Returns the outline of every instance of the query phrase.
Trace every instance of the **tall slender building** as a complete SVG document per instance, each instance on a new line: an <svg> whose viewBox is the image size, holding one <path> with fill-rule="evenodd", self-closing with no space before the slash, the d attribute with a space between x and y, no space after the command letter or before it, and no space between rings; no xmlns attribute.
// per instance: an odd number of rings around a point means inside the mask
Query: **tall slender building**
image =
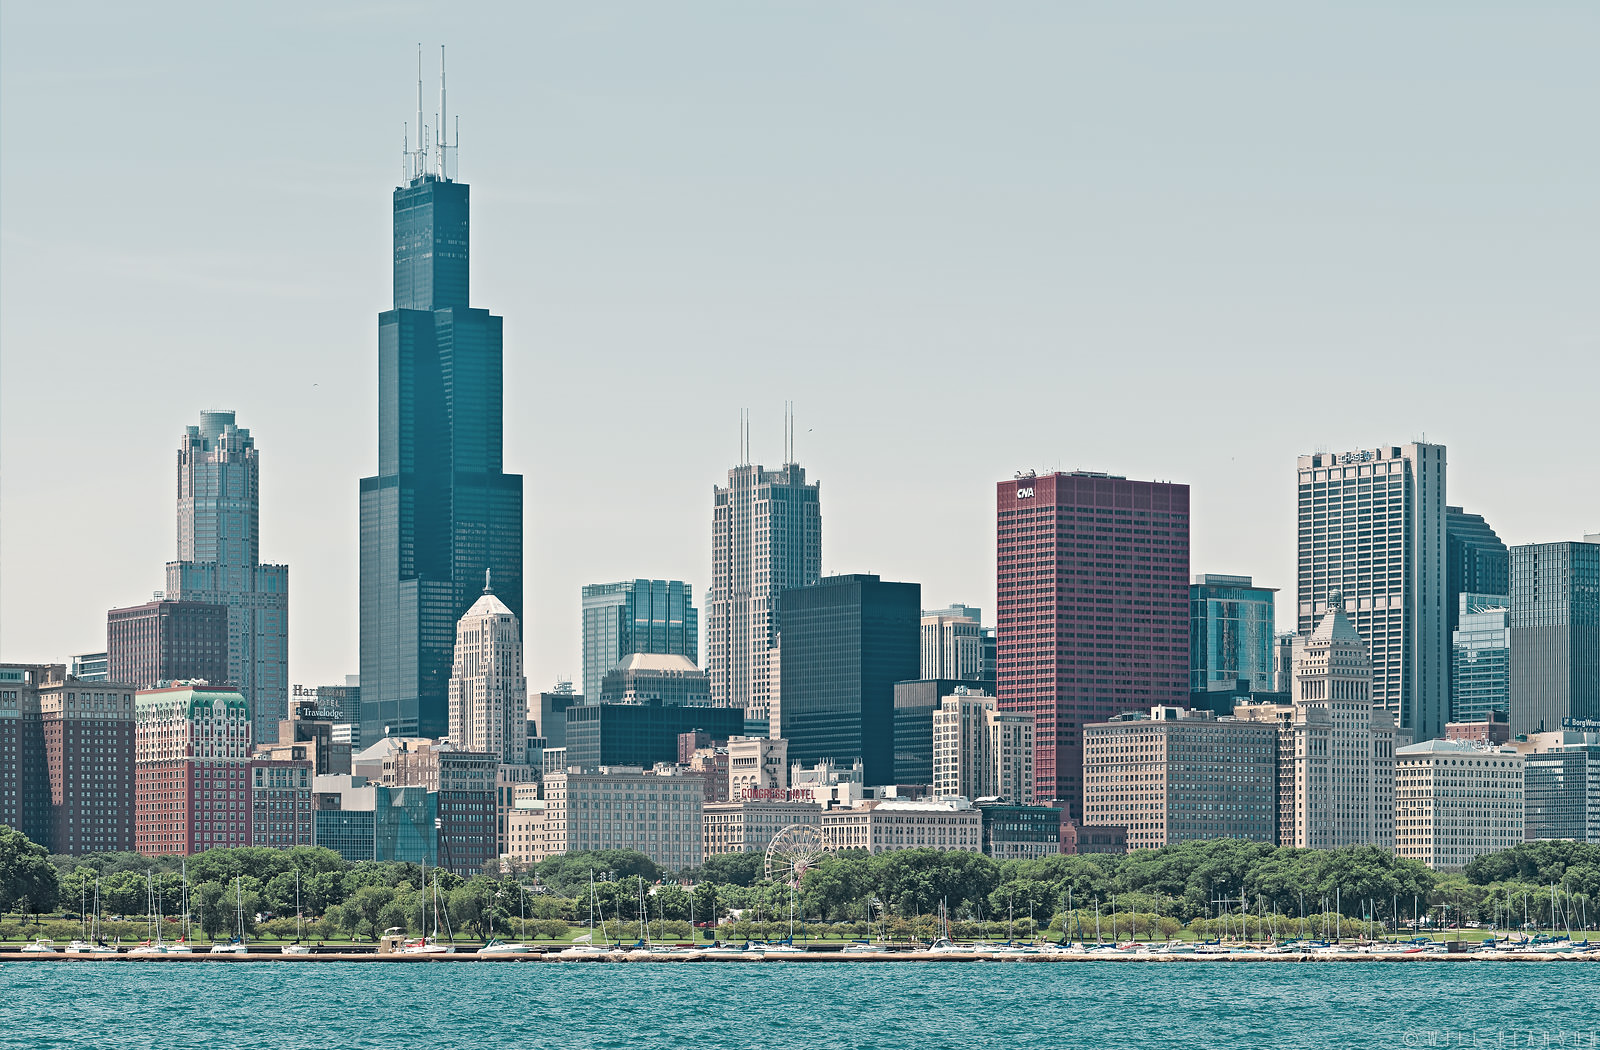
<svg viewBox="0 0 1600 1050"><path fill-rule="evenodd" d="M288 714L288 566L259 562L260 458L249 430L237 427L234 411L202 411L199 426L187 426L177 453L177 560L166 565L166 597L174 601L207 603L227 607L227 680L245 696L255 719L253 731L258 742L275 742L278 722Z"/></svg>
<svg viewBox="0 0 1600 1050"><path fill-rule="evenodd" d="M1036 797L1042 802L1061 802L1074 821L1083 822L1083 726L1126 712L1187 703L1189 672L1190 493L1187 484L1135 481L1099 473L1077 472L1035 476L1031 472L997 485L997 695L1000 709L1034 715Z"/></svg>
<svg viewBox="0 0 1600 1050"><path fill-rule="evenodd" d="M804 469L792 461L774 471L746 463L730 469L728 486L715 488L712 533L712 581L707 597L707 669L711 676L711 703L745 708L751 721L763 720L770 714L779 631L779 598L784 590L814 585L821 577L820 484L806 482Z"/></svg>
<svg viewBox="0 0 1600 1050"><path fill-rule="evenodd" d="M484 571L491 569L497 595L520 621L522 609L523 478L503 471L503 318L469 306L469 186L451 177L441 143L432 162L423 146L410 153L411 178L393 193L393 309L378 315L378 474L360 481L360 653L362 741L371 742L388 735L438 737L448 730L448 690L456 622L478 598Z"/></svg>
<svg viewBox="0 0 1600 1050"><path fill-rule="evenodd" d="M1309 634L1330 610L1327 596L1338 591L1351 621L1367 646L1373 666L1372 701L1390 711L1399 727L1418 742L1443 735L1449 712L1449 614L1446 608L1446 457L1443 445L1413 443L1342 453L1298 457L1298 633Z"/></svg>
<svg viewBox="0 0 1600 1050"><path fill-rule="evenodd" d="M481 596L458 623L452 676L449 683L449 737L457 749L494 754L502 765L520 765L526 761L527 737L527 692L518 619L494 592L488 578Z"/></svg>

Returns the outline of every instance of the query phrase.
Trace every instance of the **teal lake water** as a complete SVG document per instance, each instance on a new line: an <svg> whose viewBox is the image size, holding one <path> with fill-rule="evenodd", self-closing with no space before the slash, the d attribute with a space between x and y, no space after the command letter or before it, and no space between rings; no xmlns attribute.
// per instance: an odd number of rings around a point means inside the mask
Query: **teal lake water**
<svg viewBox="0 0 1600 1050"><path fill-rule="evenodd" d="M170 1047L317 1048L374 1047L485 1048L969 1048L980 1047L1139 1048L1552 1047L1600 1050L1600 965L1589 963L857 963L657 964L69 963L0 963L0 1048Z"/></svg>

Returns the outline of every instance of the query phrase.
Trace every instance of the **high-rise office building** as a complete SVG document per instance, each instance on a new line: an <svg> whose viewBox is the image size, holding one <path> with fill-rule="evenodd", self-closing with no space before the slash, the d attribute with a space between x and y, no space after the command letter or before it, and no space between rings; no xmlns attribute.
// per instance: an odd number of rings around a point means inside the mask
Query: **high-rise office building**
<svg viewBox="0 0 1600 1050"><path fill-rule="evenodd" d="M1361 844L1393 849L1395 727L1389 711L1371 701L1372 668L1365 645L1335 596L1317 629L1296 643L1292 698L1289 704L1256 703L1239 705L1234 710L1235 719L1274 724L1278 734L1278 843L1287 847L1327 849Z"/></svg>
<svg viewBox="0 0 1600 1050"><path fill-rule="evenodd" d="M1460 608L1458 596L1465 593L1484 595L1505 595L1509 593L1509 553L1506 545L1480 514L1468 514L1462 507L1446 506L1445 530L1446 536L1446 578L1448 629L1453 631L1459 623Z"/></svg>
<svg viewBox="0 0 1600 1050"><path fill-rule="evenodd" d="M942 698L938 709L933 712L933 792L936 797L995 798L1024 806L1034 802L1033 749L1033 716L998 710L995 697L963 689Z"/></svg>
<svg viewBox="0 0 1600 1050"><path fill-rule="evenodd" d="M65 665L0 665L0 823L17 829L53 853L68 854L129 851L133 848L134 806L133 687L117 683L83 681L66 673Z"/></svg>
<svg viewBox="0 0 1600 1050"><path fill-rule="evenodd" d="M631 653L685 656L691 664L699 664L699 636L698 611L693 604L692 586L680 581L638 579L613 583L584 585L582 593L583 694L598 698L604 675Z"/></svg>
<svg viewBox="0 0 1600 1050"><path fill-rule="evenodd" d="M1446 457L1443 445L1416 443L1335 454L1323 453L1298 457L1298 633L1308 634L1328 611L1328 594L1340 591L1354 626L1367 645L1373 665L1373 700L1388 709L1417 742L1442 735L1449 715L1449 636L1447 632L1445 519Z"/></svg>
<svg viewBox="0 0 1600 1050"><path fill-rule="evenodd" d="M1463 592L1458 595L1457 627L1452 632L1451 718L1456 723L1488 721L1491 712L1508 715L1510 699L1510 600L1506 595Z"/></svg>
<svg viewBox="0 0 1600 1050"><path fill-rule="evenodd" d="M1514 748L1525 758L1525 810L1524 835L1526 839L1563 839L1581 843L1600 844L1600 732L1596 726L1588 731L1566 730L1530 734L1518 739Z"/></svg>
<svg viewBox="0 0 1600 1050"><path fill-rule="evenodd" d="M363 742L375 741L387 734L438 737L448 729L448 689L456 622L478 598L485 569L491 570L497 595L520 621L523 608L523 478L503 471L503 346L501 317L469 306L469 190L442 163L431 165L426 151L413 153L409 181L393 193L393 309L380 314L378 328L378 472L360 482L360 666Z"/></svg>
<svg viewBox="0 0 1600 1050"><path fill-rule="evenodd" d="M946 679L919 679L895 683L893 693L894 716L893 761L892 783L898 785L932 785L934 781L933 719L944 698L969 689L993 696L994 684L992 679L973 681Z"/></svg>
<svg viewBox="0 0 1600 1050"><path fill-rule="evenodd" d="M458 622L453 668L449 686L449 735L452 743L463 751L495 754L503 765L521 765L526 760L528 699L518 618L493 592L490 580L486 580L482 595Z"/></svg>
<svg viewBox="0 0 1600 1050"><path fill-rule="evenodd" d="M919 668L920 584L885 582L875 575L858 574L827 577L813 586L787 590L782 593L783 650L779 702L773 718L773 735L787 739L789 761L809 765L826 759L844 765L861 760L868 785L890 784L894 768L895 683L916 678Z"/></svg>
<svg viewBox="0 0 1600 1050"><path fill-rule="evenodd" d="M79 654L69 657L69 674L81 681L87 682L108 681L108 653L103 652Z"/></svg>
<svg viewBox="0 0 1600 1050"><path fill-rule="evenodd" d="M1133 481L1103 474L1076 472L1035 476L1030 473L997 485L998 706L1034 715L1036 796L1042 802L1061 802L1071 820L1083 821L1083 726L1128 711L1187 701L1189 674L1189 487L1181 484Z"/></svg>
<svg viewBox="0 0 1600 1050"><path fill-rule="evenodd" d="M921 679L979 680L983 672L983 635L976 608L970 614L953 615L953 610L924 611L921 621Z"/></svg>
<svg viewBox="0 0 1600 1050"><path fill-rule="evenodd" d="M278 722L288 716L288 566L261 563L259 555L259 454L249 430L237 427L233 411L202 411L198 426L189 426L180 440L177 456L177 560L166 565L166 594L169 599L222 605L228 609L227 681L245 696L256 720L253 729L257 742L274 741Z"/></svg>
<svg viewBox="0 0 1600 1050"><path fill-rule="evenodd" d="M1600 542L1557 542L1515 546L1510 550L1510 722L1513 735L1562 729L1565 720L1600 720Z"/></svg>
<svg viewBox="0 0 1600 1050"><path fill-rule="evenodd" d="M1193 839L1232 838L1271 843L1274 839L1276 800L1276 734L1270 725L1174 707L1157 706L1144 713L1130 712L1084 727L1084 820L1088 826L1126 828L1126 849L1155 849Z"/></svg>
<svg viewBox="0 0 1600 1050"><path fill-rule="evenodd" d="M226 605L189 601L158 599L143 605L110 610L107 615L107 679L143 689L151 689L173 681L203 681L217 687L230 683L230 610Z"/></svg>
<svg viewBox="0 0 1600 1050"><path fill-rule="evenodd" d="M820 485L806 482L804 469L792 460L776 471L745 463L730 469L727 487L715 487L712 532L712 580L707 596L706 668L711 676L712 703L746 709L753 723L770 715L774 677L772 670L780 629L779 597L787 589L811 586L821 575Z"/></svg>
<svg viewBox="0 0 1600 1050"><path fill-rule="evenodd" d="M1196 576L1190 587L1190 692L1204 692L1213 688L1235 690L1242 679L1250 691L1270 691L1273 687L1274 608L1276 588L1256 587L1249 576L1206 574Z"/></svg>

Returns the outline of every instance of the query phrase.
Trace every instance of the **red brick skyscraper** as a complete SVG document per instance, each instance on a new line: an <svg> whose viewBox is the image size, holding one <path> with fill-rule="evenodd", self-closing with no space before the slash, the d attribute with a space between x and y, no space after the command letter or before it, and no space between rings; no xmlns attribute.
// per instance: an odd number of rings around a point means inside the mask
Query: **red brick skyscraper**
<svg viewBox="0 0 1600 1050"><path fill-rule="evenodd" d="M1133 481L1096 473L1075 472L1023 477L997 484L997 690L1000 708L1035 715L1035 790L1040 801L1062 800L1072 820L1082 822L1082 726L1127 711L1174 703L1187 705L1189 657L1189 488L1184 484Z"/></svg>

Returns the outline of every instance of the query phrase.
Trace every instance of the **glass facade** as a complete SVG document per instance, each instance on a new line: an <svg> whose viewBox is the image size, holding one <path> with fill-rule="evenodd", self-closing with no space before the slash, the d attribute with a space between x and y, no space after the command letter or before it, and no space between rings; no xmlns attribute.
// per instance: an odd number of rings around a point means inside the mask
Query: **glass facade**
<svg viewBox="0 0 1600 1050"><path fill-rule="evenodd" d="M1525 761L1525 806L1524 834L1526 839L1561 839L1584 843L1600 843L1600 745L1571 745L1554 750L1527 755Z"/></svg>
<svg viewBox="0 0 1600 1050"><path fill-rule="evenodd" d="M638 579L613 583L584 585L582 592L583 696L599 698L603 676L624 657L636 653L679 655L699 664L699 627L692 586L680 581Z"/></svg>
<svg viewBox="0 0 1600 1050"><path fill-rule="evenodd" d="M1216 687L1235 689L1240 680L1245 680L1249 691L1267 691L1273 688L1273 649L1275 633L1275 588L1254 587L1250 577L1207 574L1197 577L1190 589L1190 692L1203 692Z"/></svg>
<svg viewBox="0 0 1600 1050"><path fill-rule="evenodd" d="M448 729L447 692L457 622L482 591L485 571L491 569L494 591L521 621L522 609L522 476L503 473L503 363L502 318L468 306L469 195L467 185L430 174L413 179L394 194L394 309L379 315L379 473L360 482L360 619L362 740L375 740L386 734L442 736Z"/></svg>
<svg viewBox="0 0 1600 1050"><path fill-rule="evenodd" d="M1519 546L1511 548L1511 654L1511 733L1516 734L1561 729L1564 719L1600 720L1600 542L1560 542Z"/></svg>
<svg viewBox="0 0 1600 1050"><path fill-rule="evenodd" d="M882 581L875 575L847 575L824 578L816 585L783 591L779 605L782 626L779 700L773 715L778 735L789 741L788 760L809 766L825 759L846 767L860 758L868 785L893 783L895 764L895 683L917 679L920 672L921 585Z"/></svg>
<svg viewBox="0 0 1600 1050"><path fill-rule="evenodd" d="M1510 619L1509 600L1505 595L1465 594L1458 595L1458 626L1452 636L1452 720L1458 722L1487 721L1490 711L1507 713L1510 705Z"/></svg>
<svg viewBox="0 0 1600 1050"><path fill-rule="evenodd" d="M578 704L567 708L564 721L564 741L567 752L566 765L590 770L603 766L637 766L648 769L660 762L677 762L678 735L703 729L712 739L721 740L744 732L744 710L739 708L698 706L692 707L651 702Z"/></svg>

